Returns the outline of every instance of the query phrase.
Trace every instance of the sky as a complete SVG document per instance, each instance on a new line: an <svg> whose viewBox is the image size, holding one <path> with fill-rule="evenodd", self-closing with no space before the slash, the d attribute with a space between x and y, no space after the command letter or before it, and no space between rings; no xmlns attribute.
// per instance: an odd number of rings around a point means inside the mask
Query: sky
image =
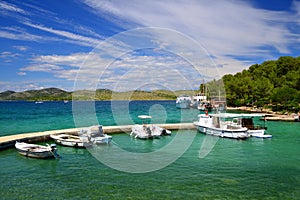
<svg viewBox="0 0 300 200"><path fill-rule="evenodd" d="M291 56L296 57L300 55L300 1L292 0L216 0L212 1L200 0L185 0L171 1L147 0L143 1L135 0L111 0L107 1L95 0L45 0L41 1L35 0L0 0L0 93L7 90L20 91L31 90L55 87L70 91L81 89L95 89L100 88L118 91L166 89L173 91L183 89L197 89L201 83L220 78L226 74L234 74L248 68L253 64L259 64L267 60L275 60L282 56Z"/></svg>

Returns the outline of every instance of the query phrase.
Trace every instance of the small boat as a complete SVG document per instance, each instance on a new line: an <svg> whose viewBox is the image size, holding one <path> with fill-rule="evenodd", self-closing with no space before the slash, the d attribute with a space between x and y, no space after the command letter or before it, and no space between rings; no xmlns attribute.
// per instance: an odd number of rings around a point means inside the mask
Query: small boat
<svg viewBox="0 0 300 200"><path fill-rule="evenodd" d="M87 129L81 129L78 134L79 134L79 137L84 138L82 139L87 140L93 143L94 144L107 144L111 142L112 138L112 136L105 134L104 134L102 125L98 125L100 126L94 126L90 127Z"/></svg>
<svg viewBox="0 0 300 200"><path fill-rule="evenodd" d="M81 137L69 134L61 134L55 135L53 134L49 136L56 142L56 143L64 146L75 147L83 148L84 147L88 147L92 145L92 144L87 138L83 137Z"/></svg>
<svg viewBox="0 0 300 200"><path fill-rule="evenodd" d="M186 95L182 95L178 97L177 96L176 103L176 107L182 109L186 109L190 108L191 101L191 97Z"/></svg>
<svg viewBox="0 0 300 200"><path fill-rule="evenodd" d="M262 139L268 138L272 138L272 135L267 134L263 134L261 135L257 135L252 137L260 138L264 138Z"/></svg>
<svg viewBox="0 0 300 200"><path fill-rule="evenodd" d="M16 142L15 147L18 152L22 155L29 157L36 158L40 158L44 159L49 158L57 158L61 157L57 154L57 149L55 144L48 145L46 146L34 144L31 144L23 142Z"/></svg>
<svg viewBox="0 0 300 200"><path fill-rule="evenodd" d="M194 124L200 132L211 135L216 136L229 138L236 139L246 139L252 136L255 137L270 138L270 135L264 135L266 128L261 126L255 126L253 123L253 117L259 117L264 115L252 114L242 114L224 113L210 114L209 115L207 111L206 114L200 114L198 122L194 122Z"/></svg>
<svg viewBox="0 0 300 200"><path fill-rule="evenodd" d="M35 104L43 104L45 102L41 101L35 101Z"/></svg>
<svg viewBox="0 0 300 200"><path fill-rule="evenodd" d="M141 119L142 119L143 122L142 125L137 124L132 127L132 130L130 134L132 136L135 138L142 139L147 139L160 138L160 136L171 135L171 131L160 127L159 126L145 123L145 121L152 118L151 116L145 115L141 115L137 117Z"/></svg>

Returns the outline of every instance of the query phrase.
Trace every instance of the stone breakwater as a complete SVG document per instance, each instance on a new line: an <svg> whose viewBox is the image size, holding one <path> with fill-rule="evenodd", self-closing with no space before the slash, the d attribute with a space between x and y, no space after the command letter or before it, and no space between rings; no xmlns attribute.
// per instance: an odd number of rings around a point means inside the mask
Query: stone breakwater
<svg viewBox="0 0 300 200"><path fill-rule="evenodd" d="M40 132L28 133L12 135L4 136L0 137L0 150L13 147L16 141L33 142L45 142L50 140L50 135L53 134L61 134L65 133L68 134L77 135L80 129L83 129L84 127L82 128L73 128L69 129L55 130ZM122 125L120 126L103 126L103 129L104 133L109 134L124 133L128 133L130 132L133 125ZM196 129L196 127L191 123L175 123L173 124L156 124L159 126L163 128L171 130L190 129Z"/></svg>

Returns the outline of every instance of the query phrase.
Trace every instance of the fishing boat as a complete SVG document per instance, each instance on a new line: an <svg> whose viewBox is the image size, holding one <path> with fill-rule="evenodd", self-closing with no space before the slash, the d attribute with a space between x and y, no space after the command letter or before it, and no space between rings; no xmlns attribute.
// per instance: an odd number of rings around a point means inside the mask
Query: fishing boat
<svg viewBox="0 0 300 200"><path fill-rule="evenodd" d="M22 155L29 157L36 158L46 159L47 158L57 158L61 157L57 154L57 149L55 144L50 144L52 145L47 144L47 146L39 145L35 144L31 144L23 142L16 142L15 145L16 150Z"/></svg>
<svg viewBox="0 0 300 200"><path fill-rule="evenodd" d="M192 95L191 102L190 106L193 108L194 108L198 109L198 105L199 106L201 102L206 101L207 101L207 96L203 93L199 93L195 94L193 97Z"/></svg>
<svg viewBox="0 0 300 200"><path fill-rule="evenodd" d="M257 114L242 114L224 113L210 114L207 113L198 115L199 119L198 121L194 122L194 124L200 132L210 135L228 138L237 139L246 139L252 136L257 137L266 138L271 136L269 135L264 135L266 128L261 126L255 126L253 122L253 117L260 117L263 115Z"/></svg>
<svg viewBox="0 0 300 200"><path fill-rule="evenodd" d="M86 147L88 147L92 145L92 144L87 138L69 134L61 134L55 135L53 134L49 136L56 142L56 143L64 146L75 147L81 148Z"/></svg>
<svg viewBox="0 0 300 200"><path fill-rule="evenodd" d="M130 135L135 138L142 139L147 139L160 138L160 136L169 135L171 135L171 131L163 128L156 125L148 124L147 121L153 117L146 115L142 115L138 116L142 121L142 125L137 124L132 127Z"/></svg>
<svg viewBox="0 0 300 200"><path fill-rule="evenodd" d="M191 102L191 97L186 95L182 95L178 97L177 96L176 103L176 107L182 109L186 109L190 108Z"/></svg>
<svg viewBox="0 0 300 200"><path fill-rule="evenodd" d="M94 144L107 144L111 142L112 138L112 136L108 135L103 132L103 128L102 125L98 125L100 126L93 126L86 129L81 129L79 132L79 137L84 138L82 139L87 140L93 143Z"/></svg>

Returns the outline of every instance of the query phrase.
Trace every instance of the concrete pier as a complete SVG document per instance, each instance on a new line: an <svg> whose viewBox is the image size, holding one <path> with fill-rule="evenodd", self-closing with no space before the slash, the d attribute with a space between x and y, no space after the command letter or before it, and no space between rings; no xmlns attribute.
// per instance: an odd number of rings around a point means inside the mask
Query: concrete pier
<svg viewBox="0 0 300 200"><path fill-rule="evenodd" d="M50 135L53 134L61 134L63 133L77 135L79 130L83 129L88 127L84 127L80 128L76 128L57 130L48 131L40 132L28 133L13 135L4 136L0 137L0 150L13 147L16 141L33 142L45 142L49 140L50 140ZM122 125L120 126L103 126L103 129L104 133L108 134L123 133L128 133L130 132L133 125ZM172 124L156 124L161 127L169 130L190 129L195 129L195 126L191 123L176 123Z"/></svg>

